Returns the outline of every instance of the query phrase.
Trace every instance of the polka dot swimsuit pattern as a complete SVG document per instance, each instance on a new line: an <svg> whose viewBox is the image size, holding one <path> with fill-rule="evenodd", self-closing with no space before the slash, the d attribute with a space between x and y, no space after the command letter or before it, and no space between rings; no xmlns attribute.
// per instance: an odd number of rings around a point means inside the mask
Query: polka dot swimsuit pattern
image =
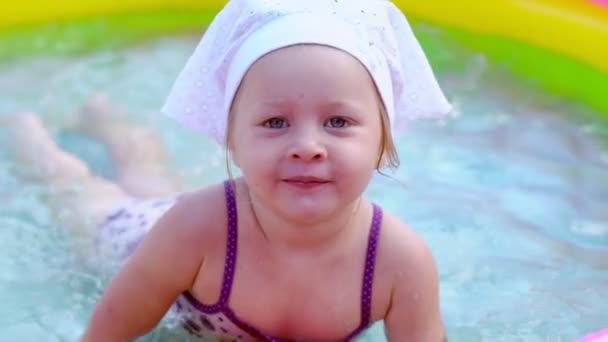
<svg viewBox="0 0 608 342"><path fill-rule="evenodd" d="M234 277L237 253L238 233L236 200L232 183L228 179L224 184L228 217L228 237L222 288L219 300L214 304L210 305L202 304L188 291L179 296L172 308L173 313L177 315L184 329L190 334L206 341L237 341L252 342L257 341L284 342L285 340L270 336L239 318L233 310L228 305ZM106 242L104 244L115 250L117 257L125 258L131 253L153 223L143 229L139 224L137 231L129 233L123 228L117 229L118 225L123 227L125 222L121 223L126 217L126 213L130 212L129 217L153 217L157 219L175 202L167 201L161 202L157 201L143 205L135 206L140 212L132 212L131 208L121 207L112 215L108 216L108 223L101 229L106 232L100 234ZM374 204L374 212L368 241L361 299L361 322L358 328L342 341L352 341L370 325L372 290L377 246L382 220L382 210ZM155 214L150 214L152 207L156 210ZM116 216L122 209L123 215Z"/></svg>

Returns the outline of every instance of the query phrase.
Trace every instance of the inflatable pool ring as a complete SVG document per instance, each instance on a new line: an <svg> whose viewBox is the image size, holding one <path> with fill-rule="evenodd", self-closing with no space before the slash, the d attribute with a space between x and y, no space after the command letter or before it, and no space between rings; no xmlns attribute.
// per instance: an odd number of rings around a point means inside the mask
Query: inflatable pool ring
<svg viewBox="0 0 608 342"><path fill-rule="evenodd" d="M533 81L551 93L589 105L608 117L608 97L602 94L608 93L608 44L603 43L608 41L608 9L588 0L501 0L480 2L476 0L437 1L398 0L397 2L410 16L443 28L447 35L451 36L473 50L483 52L493 64L505 66L514 74Z"/></svg>
<svg viewBox="0 0 608 342"><path fill-rule="evenodd" d="M608 342L608 327L607 329L593 333L584 337L577 342Z"/></svg>
<svg viewBox="0 0 608 342"><path fill-rule="evenodd" d="M426 22L442 27L448 36L473 49L484 53L492 62L508 66L513 73L535 81L552 93L590 106L608 118L608 26L608 0L505 0L483 1L473 0L443 1L393 0L414 22ZM0 17L0 62L36 54L70 54L107 47L114 47L148 37L191 30L200 33L224 4L223 0L56 0L23 0L4 5ZM421 35L420 40L435 68L442 68L436 57L444 46L434 47ZM591 342L608 341L608 329L584 337L578 342Z"/></svg>
<svg viewBox="0 0 608 342"><path fill-rule="evenodd" d="M442 28L443 35L475 51L480 51L494 64L504 66L517 76L530 80L548 92L594 109L608 119L608 73L608 34L608 8L602 7L608 0L501 0L481 2L476 0L440 1L394 0L414 23L427 22ZM124 46L145 38L187 31L200 33L221 7L225 4L225 0L57 0L50 2L39 0L25 0L5 6L0 14L0 62L38 54L70 54L91 51L102 48ZM435 38L421 31L419 38L436 70L455 68L442 62L440 58L442 48Z"/></svg>
<svg viewBox="0 0 608 342"><path fill-rule="evenodd" d="M593 0L595 3L608 7L608 0Z"/></svg>
<svg viewBox="0 0 608 342"><path fill-rule="evenodd" d="M474 32L502 37L506 37L547 49L560 54L583 61L608 73L608 44L599 43L608 41L608 11L604 11L595 4L587 0L502 0L479 2L475 0L440 1L397 0L399 4L411 15L415 15L428 20L438 25L452 27ZM608 0L600 0L603 4Z"/></svg>
<svg viewBox="0 0 608 342"><path fill-rule="evenodd" d="M606 5L607 0L499 0L488 2L480 2L476 0L440 1L396 0L393 1L408 14L439 25L462 29L473 32L508 37L539 46L586 62L608 72L608 44L599 43L608 41L608 11L600 11L592 1ZM172 13L184 13L190 11L216 13L224 4L225 0L108 0L101 2L90 0L57 0L50 2L39 0L25 0L4 6L0 18L0 29L13 28L36 24L112 15L132 15L163 12L170 18ZM209 22L201 17L200 24ZM519 20L511 20L514 16Z"/></svg>

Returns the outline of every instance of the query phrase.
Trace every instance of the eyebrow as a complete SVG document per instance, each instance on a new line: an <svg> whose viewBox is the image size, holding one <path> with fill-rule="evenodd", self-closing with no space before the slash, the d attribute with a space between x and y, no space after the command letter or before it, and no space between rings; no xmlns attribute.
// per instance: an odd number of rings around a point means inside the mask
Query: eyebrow
<svg viewBox="0 0 608 342"><path fill-rule="evenodd" d="M320 107L325 110L334 111L346 111L350 113L354 112L358 112L361 110L361 106L351 102L333 101L334 102L329 102L322 105Z"/></svg>

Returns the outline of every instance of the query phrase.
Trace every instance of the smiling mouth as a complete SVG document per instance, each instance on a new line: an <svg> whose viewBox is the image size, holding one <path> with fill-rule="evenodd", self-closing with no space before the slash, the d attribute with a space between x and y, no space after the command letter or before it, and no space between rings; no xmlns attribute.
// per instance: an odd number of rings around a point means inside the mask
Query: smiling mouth
<svg viewBox="0 0 608 342"><path fill-rule="evenodd" d="M323 185L331 182L329 180L313 177L294 177L292 178L288 178L283 180L285 183L301 187L313 187Z"/></svg>

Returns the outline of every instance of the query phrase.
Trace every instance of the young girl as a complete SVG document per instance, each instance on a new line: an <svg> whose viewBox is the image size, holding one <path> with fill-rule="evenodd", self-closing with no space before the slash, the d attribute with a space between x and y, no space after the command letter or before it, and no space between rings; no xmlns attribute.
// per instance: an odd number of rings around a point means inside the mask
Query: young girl
<svg viewBox="0 0 608 342"><path fill-rule="evenodd" d="M85 167L50 143L35 119L23 119L22 126L36 132L50 160L56 160L52 174L43 176L61 190L67 178L78 178L85 189L77 195L64 191L78 209L83 207L100 229L82 229L88 222L76 225L83 236L95 236L97 254L106 262L116 261L122 266L96 307L83 341L130 341L151 331L169 311L178 316L183 327L196 337L242 341L318 341L353 340L375 321L384 320L389 341L438 342L445 338L439 303L438 275L430 250L420 237L401 220L362 196L374 171L399 165L392 134L401 133L412 117L445 115L450 109L403 14L388 0L353 1L323 0L298 1L232 0L219 12L174 85L164 109L169 115L223 143L242 176L210 187L160 200L131 200L123 189L130 187L128 194L148 197L155 190L148 181L159 181L159 194L169 187L160 170L147 177L147 187L137 180L146 175L144 158L130 160L127 146L112 148L118 161L128 164L118 176L127 187L120 188L91 175ZM123 136L101 120L89 120L90 133L115 144ZM108 215L108 203L124 203Z"/></svg>

